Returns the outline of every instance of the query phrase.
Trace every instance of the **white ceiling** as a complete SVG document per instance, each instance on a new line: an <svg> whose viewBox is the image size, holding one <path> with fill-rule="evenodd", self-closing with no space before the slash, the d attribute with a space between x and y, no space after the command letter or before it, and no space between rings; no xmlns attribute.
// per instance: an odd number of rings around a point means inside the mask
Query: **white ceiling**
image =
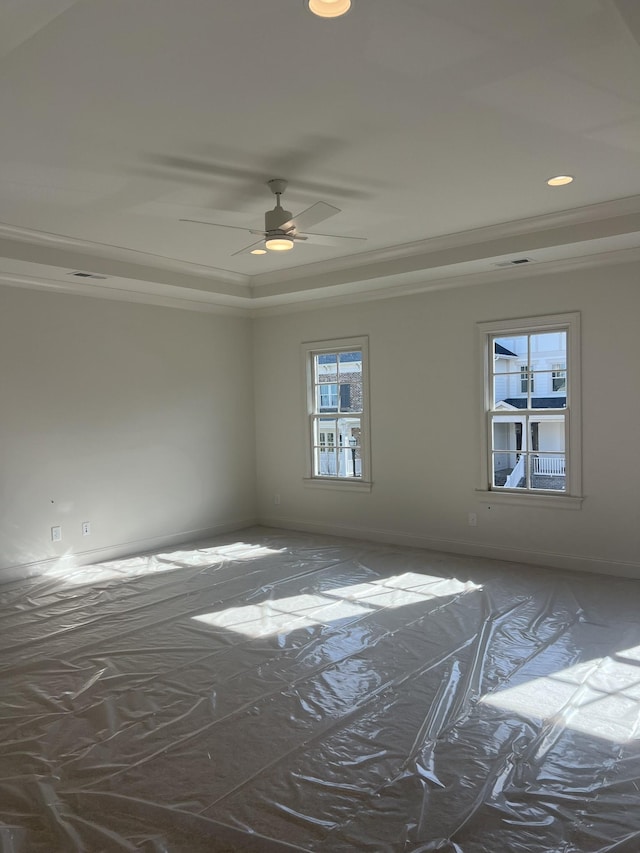
<svg viewBox="0 0 640 853"><path fill-rule="evenodd" d="M634 257L640 246L640 3L636 0L355 0L348 16L331 22L314 18L295 0L0 0L0 282L199 307L245 309L312 299L415 289L426 284L504 274L499 261L525 256L541 265ZM259 230L274 199L264 182L276 176L289 180L284 205L295 213L322 199L342 210L312 230L367 238L335 246L299 244L287 254L232 255L256 238L240 230L179 222L186 217ZM550 190L545 179L560 172L576 175L574 184ZM92 271L105 279L74 279L72 271Z"/></svg>

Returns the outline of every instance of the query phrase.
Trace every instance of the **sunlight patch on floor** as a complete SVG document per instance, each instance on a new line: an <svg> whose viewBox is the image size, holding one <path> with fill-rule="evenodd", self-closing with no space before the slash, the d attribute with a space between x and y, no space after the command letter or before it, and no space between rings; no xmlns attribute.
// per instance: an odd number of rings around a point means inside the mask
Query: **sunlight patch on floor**
<svg viewBox="0 0 640 853"><path fill-rule="evenodd" d="M228 608L191 617L213 627L233 630L251 638L291 632L300 629L347 620L357 619L375 611L418 605L430 600L479 589L478 585L453 579L444 579L411 572L367 583L324 589L319 593L297 595L279 599L269 599L257 604Z"/></svg>
<svg viewBox="0 0 640 853"><path fill-rule="evenodd" d="M63 557L45 571L41 577L63 581L67 585L84 585L119 579L124 581L136 577L159 574L186 568L202 568L225 565L230 562L241 561L248 561L281 554L283 549L275 549L243 542L236 542L228 545L161 552L149 555L142 555L86 565L77 565L73 556Z"/></svg>
<svg viewBox="0 0 640 853"><path fill-rule="evenodd" d="M634 647L603 658L596 658L513 687L509 687L484 696L481 703L545 721L560 723L573 730L621 744L640 738L640 647Z"/></svg>

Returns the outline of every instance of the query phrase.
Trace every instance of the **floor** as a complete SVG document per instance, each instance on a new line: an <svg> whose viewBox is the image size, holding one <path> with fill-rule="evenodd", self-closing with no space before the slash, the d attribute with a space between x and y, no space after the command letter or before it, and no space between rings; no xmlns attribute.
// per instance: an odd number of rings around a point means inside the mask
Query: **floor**
<svg viewBox="0 0 640 853"><path fill-rule="evenodd" d="M439 851L443 853L636 853L640 848L640 582L558 572L512 564L336 538L256 528L190 546L74 570L50 570L46 576L0 585L0 853L147 851L154 853L219 853L223 851Z"/></svg>

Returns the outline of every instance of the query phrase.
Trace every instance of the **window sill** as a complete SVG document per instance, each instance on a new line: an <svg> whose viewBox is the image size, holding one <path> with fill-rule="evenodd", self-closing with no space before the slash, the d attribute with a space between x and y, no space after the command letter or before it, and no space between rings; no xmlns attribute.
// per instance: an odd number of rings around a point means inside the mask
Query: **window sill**
<svg viewBox="0 0 640 853"><path fill-rule="evenodd" d="M520 493L513 491L500 491L484 489L476 489L476 496L480 498L488 505L492 504L499 505L511 505L529 508L533 507L537 508L579 510L581 509L584 498L576 496L547 494Z"/></svg>
<svg viewBox="0 0 640 853"><path fill-rule="evenodd" d="M316 477L312 478L303 478L303 483L305 487L367 493L371 492L373 483L369 481L364 481L359 478L355 479L324 477Z"/></svg>

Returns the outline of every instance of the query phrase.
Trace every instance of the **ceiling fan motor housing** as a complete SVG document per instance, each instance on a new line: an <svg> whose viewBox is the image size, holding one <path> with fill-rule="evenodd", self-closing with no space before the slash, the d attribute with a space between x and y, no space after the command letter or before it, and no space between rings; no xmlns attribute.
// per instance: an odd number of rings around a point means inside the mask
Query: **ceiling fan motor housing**
<svg viewBox="0 0 640 853"><path fill-rule="evenodd" d="M282 225L288 222L292 219L292 213L277 205L275 208L265 213L265 231L267 232L280 230Z"/></svg>

